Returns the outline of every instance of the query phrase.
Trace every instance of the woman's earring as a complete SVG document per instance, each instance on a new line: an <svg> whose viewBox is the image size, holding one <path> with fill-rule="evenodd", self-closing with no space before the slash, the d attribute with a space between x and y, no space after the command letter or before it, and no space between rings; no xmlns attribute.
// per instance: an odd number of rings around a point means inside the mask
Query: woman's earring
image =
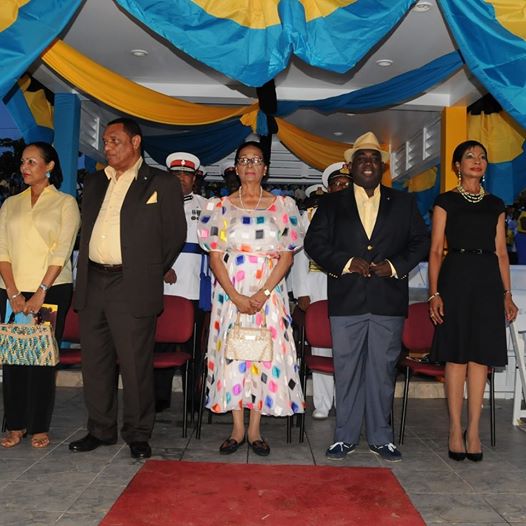
<svg viewBox="0 0 526 526"><path fill-rule="evenodd" d="M46 172L46 176L49 180L51 174L49 173L51 172Z"/></svg>
<svg viewBox="0 0 526 526"><path fill-rule="evenodd" d="M486 181L485 174L482 178L481 182L484 187L486 183Z"/></svg>
<svg viewBox="0 0 526 526"><path fill-rule="evenodd" d="M457 172L458 180L458 185L461 185L461 174L460 167Z"/></svg>

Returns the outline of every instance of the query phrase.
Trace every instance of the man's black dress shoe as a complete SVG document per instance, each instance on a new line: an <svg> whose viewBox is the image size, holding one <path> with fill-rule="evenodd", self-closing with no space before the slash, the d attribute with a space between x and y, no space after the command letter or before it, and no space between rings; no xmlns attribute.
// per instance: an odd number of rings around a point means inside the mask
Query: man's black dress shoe
<svg viewBox="0 0 526 526"><path fill-rule="evenodd" d="M241 445L242 446L245 442L245 436L241 442L239 442L231 437L227 439L226 439L221 445L219 449L220 454L225 455L231 454L237 451Z"/></svg>
<svg viewBox="0 0 526 526"><path fill-rule="evenodd" d="M116 444L117 439L107 440L102 440L88 433L86 436L79 440L71 442L69 445L69 450L76 452L86 452L94 450L100 446L105 446L112 445Z"/></svg>
<svg viewBox="0 0 526 526"><path fill-rule="evenodd" d="M132 458L140 459L143 458L148 458L152 456L152 451L150 445L145 441L138 441L129 443L130 453Z"/></svg>

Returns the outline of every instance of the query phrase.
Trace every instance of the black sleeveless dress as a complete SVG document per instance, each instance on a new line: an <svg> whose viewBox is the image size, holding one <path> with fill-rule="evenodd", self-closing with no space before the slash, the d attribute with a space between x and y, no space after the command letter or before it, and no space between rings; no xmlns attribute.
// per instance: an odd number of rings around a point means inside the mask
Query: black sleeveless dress
<svg viewBox="0 0 526 526"><path fill-rule="evenodd" d="M445 258L441 267L438 280L438 288L444 303L444 323L436 327L432 351L433 360L465 364L470 361L489 366L505 366L507 362L506 333L503 287L495 249L496 228L499 215L505 211L503 200L488 194L478 203L469 203L457 192L449 191L437 197L435 204L447 212L445 234L448 246L448 254ZM459 253L458 249L465 249L465 253ZM482 254L472 253L480 249Z"/></svg>

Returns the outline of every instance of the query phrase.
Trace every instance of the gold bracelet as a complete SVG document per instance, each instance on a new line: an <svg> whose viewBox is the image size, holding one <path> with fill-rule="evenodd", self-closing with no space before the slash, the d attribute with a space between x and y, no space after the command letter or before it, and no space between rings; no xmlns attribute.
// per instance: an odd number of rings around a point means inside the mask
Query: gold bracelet
<svg viewBox="0 0 526 526"><path fill-rule="evenodd" d="M440 296L440 293L438 292L436 292L430 296L427 300L427 302L429 302L434 298Z"/></svg>
<svg viewBox="0 0 526 526"><path fill-rule="evenodd" d="M11 296L10 295L10 299L11 301L15 299L22 294L21 293L19 290L17 293Z"/></svg>

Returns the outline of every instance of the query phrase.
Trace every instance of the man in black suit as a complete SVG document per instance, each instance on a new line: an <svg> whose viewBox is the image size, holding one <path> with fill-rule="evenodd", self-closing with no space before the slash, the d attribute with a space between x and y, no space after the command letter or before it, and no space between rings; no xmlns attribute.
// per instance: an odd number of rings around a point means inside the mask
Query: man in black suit
<svg viewBox="0 0 526 526"><path fill-rule="evenodd" d="M328 272L328 295L335 370L336 412L336 425L334 441L325 454L328 458L338 460L353 452L358 444L362 423L365 417L366 433L370 450L388 461L401 461L401 453L392 442L392 429L390 420L396 365L401 349L401 333L408 306L408 289L407 274L427 254L428 246L426 229L413 196L384 186L380 184L388 153L382 150L374 133L368 132L356 140L354 147L344 152L354 184L343 191L327 195L322 201L306 235L304 246L309 256Z"/></svg>
<svg viewBox="0 0 526 526"><path fill-rule="evenodd" d="M117 373L121 374L123 386L123 423L120 434L128 444L133 458L146 458L152 455L148 441L154 424L155 411L153 377L153 353L156 319L163 306L163 276L172 266L185 240L186 226L181 187L178 179L167 173L147 166L142 157L142 136L140 128L134 120L122 117L107 124L103 138L107 168L85 178L82 208L82 224L74 304L74 308L79 311L83 361L82 368L85 399L88 411L88 435L69 444L69 448L76 452L90 451L102 445L114 444L117 439Z"/></svg>

